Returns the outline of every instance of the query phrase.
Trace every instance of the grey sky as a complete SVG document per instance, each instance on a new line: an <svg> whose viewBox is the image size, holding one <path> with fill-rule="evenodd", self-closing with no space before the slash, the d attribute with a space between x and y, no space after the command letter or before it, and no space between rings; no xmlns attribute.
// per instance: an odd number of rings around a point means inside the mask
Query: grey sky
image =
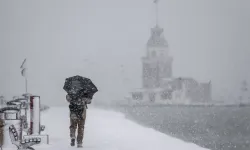
<svg viewBox="0 0 250 150"><path fill-rule="evenodd" d="M151 0L77 0L67 1L63 0L21 1L0 0L0 68L1 72L0 81L0 92L9 98L24 92L24 80L20 73L20 66L24 58L28 57L29 77L29 92L41 95L44 103L53 105L58 104L65 104L65 93L62 88L65 78L77 74L90 77L96 84L100 90L96 96L96 100L108 101L122 98L129 89L141 87L141 63L140 59L145 53L145 46L150 34L150 28L154 26L154 7ZM170 53L174 57L173 68L174 76L184 76L193 77L200 81L207 81L212 80L214 97L231 94L233 90L238 90L240 82L244 79L250 80L250 70L248 64L250 64L250 0L161 0L159 8L159 25L165 29L164 33L170 47Z"/></svg>

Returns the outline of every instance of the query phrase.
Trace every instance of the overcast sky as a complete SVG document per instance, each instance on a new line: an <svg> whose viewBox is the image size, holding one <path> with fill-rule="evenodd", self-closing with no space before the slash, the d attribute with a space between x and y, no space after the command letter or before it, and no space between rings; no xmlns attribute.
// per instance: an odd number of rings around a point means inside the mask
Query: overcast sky
<svg viewBox="0 0 250 150"><path fill-rule="evenodd" d="M146 52L146 43L150 35L150 30L155 24L154 6L152 0L62 0L20 1L0 0L0 93L10 99L15 95L19 95L25 91L24 79L21 75L19 68L23 60L27 57L29 80L28 92L41 95L43 103L54 105L65 105L65 93L62 88L66 77L78 74L91 78L99 89L94 100L105 101L122 99L130 89L141 87L141 58ZM159 25L164 28L164 34L169 44L170 54L174 57L173 66L174 76L192 77L198 80L207 82L212 79L214 98L231 94L236 91L234 95L238 95L239 84L244 79L250 80L250 0L161 0L159 6Z"/></svg>

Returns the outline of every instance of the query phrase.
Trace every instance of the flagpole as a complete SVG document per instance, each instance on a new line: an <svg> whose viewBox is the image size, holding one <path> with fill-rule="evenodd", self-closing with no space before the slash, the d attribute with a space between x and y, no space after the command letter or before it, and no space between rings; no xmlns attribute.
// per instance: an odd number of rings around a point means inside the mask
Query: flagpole
<svg viewBox="0 0 250 150"><path fill-rule="evenodd" d="M156 21L156 25L158 25L158 4L159 0L154 0L155 6L155 13L156 17L155 15L156 19L155 17Z"/></svg>
<svg viewBox="0 0 250 150"><path fill-rule="evenodd" d="M158 25L158 1L156 1L156 25Z"/></svg>
<svg viewBox="0 0 250 150"><path fill-rule="evenodd" d="M27 78L25 78L25 83L26 93L29 93L27 92L28 88L27 85L28 87L27 82Z"/></svg>

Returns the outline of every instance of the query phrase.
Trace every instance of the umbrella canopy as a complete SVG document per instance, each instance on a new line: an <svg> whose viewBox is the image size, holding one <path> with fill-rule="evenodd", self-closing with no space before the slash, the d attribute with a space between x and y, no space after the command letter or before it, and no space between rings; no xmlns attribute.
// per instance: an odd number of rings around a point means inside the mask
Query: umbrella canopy
<svg viewBox="0 0 250 150"><path fill-rule="evenodd" d="M93 95L99 90L97 88L89 78L84 77L77 75L72 77L66 78L65 83L63 88L68 94L77 96L81 96L90 97L92 100Z"/></svg>

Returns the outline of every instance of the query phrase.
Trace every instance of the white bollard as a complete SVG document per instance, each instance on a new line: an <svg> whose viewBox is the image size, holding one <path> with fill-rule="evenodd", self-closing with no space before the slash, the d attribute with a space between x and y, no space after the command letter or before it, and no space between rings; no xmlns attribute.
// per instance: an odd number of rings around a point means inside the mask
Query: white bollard
<svg viewBox="0 0 250 150"><path fill-rule="evenodd" d="M41 139L41 143L37 145L44 144L49 144L49 136L47 135L43 135L39 134L41 133L40 113L40 96L30 96L29 103L30 103L29 107L30 111L31 112L26 115L30 116L30 121L29 128L30 130L29 135L24 135L23 138L24 140L32 138L39 138Z"/></svg>
<svg viewBox="0 0 250 150"><path fill-rule="evenodd" d="M30 96L30 129L31 135L40 135L40 96Z"/></svg>

